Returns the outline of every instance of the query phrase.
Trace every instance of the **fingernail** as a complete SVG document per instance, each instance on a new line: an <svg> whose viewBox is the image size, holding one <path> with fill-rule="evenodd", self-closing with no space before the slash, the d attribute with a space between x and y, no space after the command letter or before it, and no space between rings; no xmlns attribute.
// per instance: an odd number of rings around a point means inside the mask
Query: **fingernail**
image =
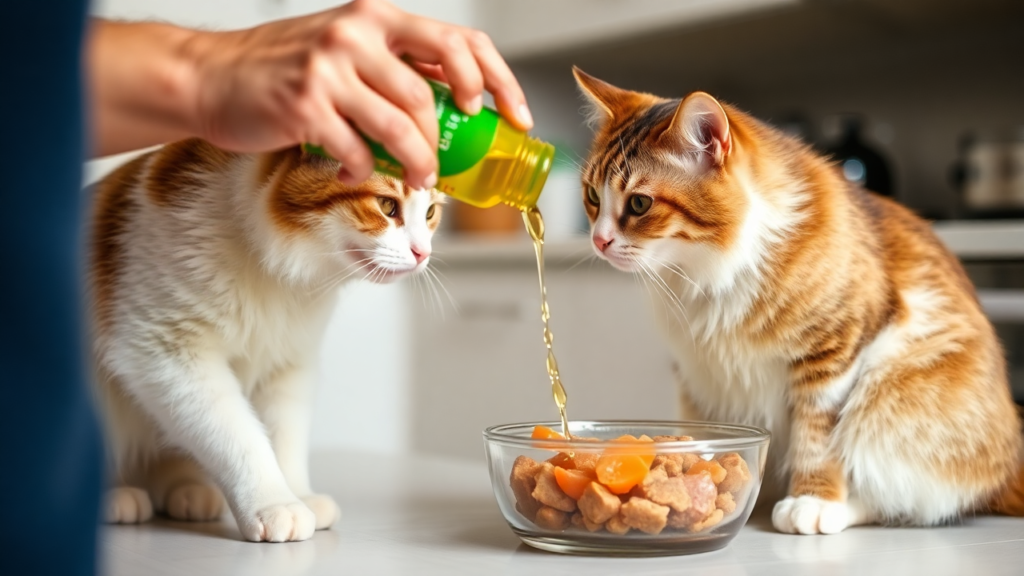
<svg viewBox="0 0 1024 576"><path fill-rule="evenodd" d="M532 116L529 109L525 103L524 103L519 106L518 111L518 117L521 122L526 126L532 128L534 123Z"/></svg>
<svg viewBox="0 0 1024 576"><path fill-rule="evenodd" d="M423 187L428 189L433 188L436 186L438 180L437 173L433 172L424 179Z"/></svg>
<svg viewBox="0 0 1024 576"><path fill-rule="evenodd" d="M482 95L478 95L470 100L467 104L465 112L470 115L475 115L479 113L482 109Z"/></svg>

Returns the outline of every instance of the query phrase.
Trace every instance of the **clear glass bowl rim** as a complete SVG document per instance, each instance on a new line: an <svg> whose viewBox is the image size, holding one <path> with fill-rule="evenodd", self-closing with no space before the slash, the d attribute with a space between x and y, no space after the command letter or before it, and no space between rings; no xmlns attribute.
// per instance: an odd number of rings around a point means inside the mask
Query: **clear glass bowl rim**
<svg viewBox="0 0 1024 576"><path fill-rule="evenodd" d="M716 450L753 448L762 445L770 440L771 434L765 429L749 425L703 421L637 420L579 420L570 422L570 427L574 424L592 428L611 427L652 428L677 428L684 427L709 430L724 430L733 433L744 433L743 436L732 438L706 439L695 438L691 441L658 442L659 448L673 452L690 450L699 451L711 448ZM547 440L512 434L512 430L530 430L539 425L561 430L561 423L557 421L545 421L502 424L489 427L482 432L486 441L498 443L502 445L563 451L567 447L587 452L607 447L630 447L633 443L604 440L596 442L553 439Z"/></svg>

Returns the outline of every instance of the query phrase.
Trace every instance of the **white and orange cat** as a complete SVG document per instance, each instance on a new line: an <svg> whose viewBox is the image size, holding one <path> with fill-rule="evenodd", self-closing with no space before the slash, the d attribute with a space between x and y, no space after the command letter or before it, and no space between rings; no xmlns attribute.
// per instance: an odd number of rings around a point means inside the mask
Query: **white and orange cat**
<svg viewBox="0 0 1024 576"><path fill-rule="evenodd" d="M106 178L97 188L91 242L91 307L97 392L107 428L117 484L108 494L106 520L129 524L148 520L155 510L181 520L210 520L220 516L225 498L244 538L254 541L303 540L337 520L340 510L329 496L315 494L310 485L307 462L311 388L319 345L341 283L360 277L382 283L423 270L429 260L432 235L441 217L438 192L406 189L397 179L377 175L358 187L346 187L337 180L338 163L292 149L264 155L231 154L200 140L186 140L138 158Z"/></svg>
<svg viewBox="0 0 1024 576"><path fill-rule="evenodd" d="M863 523L933 525L982 511L1024 515L1024 458L1020 419L1010 396L1003 353L963 269L922 220L898 204L847 183L834 165L801 143L700 91L675 101L617 88L576 70L577 83L593 105L597 133L581 180L596 252L618 269L646 276L661 297L653 298L676 361L686 419L744 422L769 428L773 436L769 467L783 486L771 518L778 531L804 534L833 533Z"/></svg>

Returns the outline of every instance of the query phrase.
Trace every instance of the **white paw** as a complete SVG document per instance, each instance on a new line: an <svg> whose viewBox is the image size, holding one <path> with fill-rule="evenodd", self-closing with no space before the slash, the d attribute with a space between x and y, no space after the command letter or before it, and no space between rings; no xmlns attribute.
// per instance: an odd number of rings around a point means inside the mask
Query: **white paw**
<svg viewBox="0 0 1024 576"><path fill-rule="evenodd" d="M153 515L153 509L151 501L148 495L144 490L132 487L118 487L109 490L106 495L104 509L105 519L108 523L131 524L145 522L151 519Z"/></svg>
<svg viewBox="0 0 1024 576"><path fill-rule="evenodd" d="M210 521L219 518L223 510L224 500L220 491L214 486L195 483L191 483L175 487L170 490L166 499L166 513L172 518L180 520L199 521Z"/></svg>
<svg viewBox="0 0 1024 576"><path fill-rule="evenodd" d="M796 497L790 496L780 501L775 505L772 516L773 525L778 531L786 533L813 534L835 534L840 532L850 525L850 511L846 503L824 500L815 496L805 496Z"/></svg>
<svg viewBox="0 0 1024 576"><path fill-rule="evenodd" d="M273 542L299 541L309 539L314 534L317 518L308 506L298 500L288 503L265 506L251 514L240 515L238 519L239 528L245 538L251 541L258 542L262 541Z"/></svg>
<svg viewBox="0 0 1024 576"><path fill-rule="evenodd" d="M329 529L340 517L341 512L339 507L330 495L313 494L302 498L303 502L307 505L314 514L316 519L315 528L317 530Z"/></svg>

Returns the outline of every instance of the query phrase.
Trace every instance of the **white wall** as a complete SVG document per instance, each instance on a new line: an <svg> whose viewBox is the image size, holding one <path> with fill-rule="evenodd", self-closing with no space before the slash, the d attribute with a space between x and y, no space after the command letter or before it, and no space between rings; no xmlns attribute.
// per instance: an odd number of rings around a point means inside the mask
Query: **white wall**
<svg viewBox="0 0 1024 576"><path fill-rule="evenodd" d="M408 362L411 352L406 294L409 288L402 285L383 286L358 284L343 290L340 306L329 326L322 355L321 374L312 427L314 449L342 447L384 452L403 452L410 447L410 419ZM321 10L339 3L326 0L96 0L92 8L93 15L130 20L151 19L210 29L230 29L249 26L268 20ZM408 11L464 25L472 24L471 0L401 0L394 3ZM92 182L135 155L131 153L87 162L84 170L86 183Z"/></svg>

